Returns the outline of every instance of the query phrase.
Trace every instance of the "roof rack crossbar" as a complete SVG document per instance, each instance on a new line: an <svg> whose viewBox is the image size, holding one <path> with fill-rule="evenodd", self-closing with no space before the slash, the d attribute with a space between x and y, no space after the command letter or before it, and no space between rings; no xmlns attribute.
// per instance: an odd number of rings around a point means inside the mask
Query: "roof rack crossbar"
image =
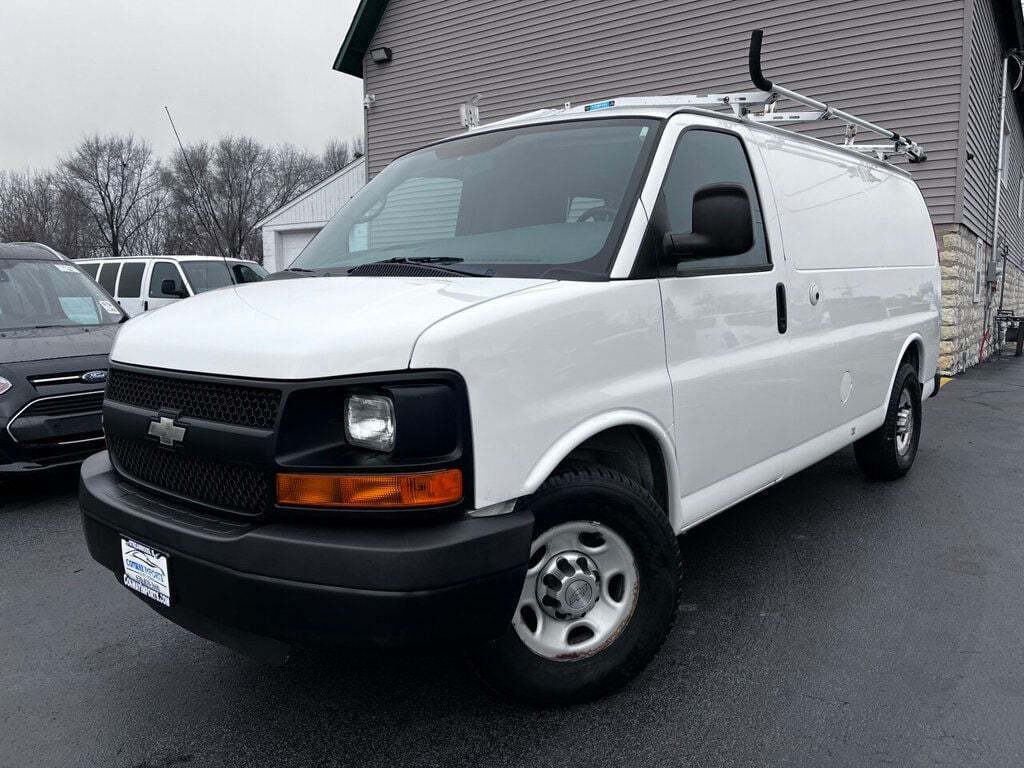
<svg viewBox="0 0 1024 768"><path fill-rule="evenodd" d="M567 102L563 107L543 109L478 126L468 126L469 130L486 129L536 118L560 116L597 111L613 107L681 107L730 108L735 117L758 123L779 124L833 120L845 123L847 128L842 148L886 160L894 155L905 155L911 163L922 163L928 158L924 148L908 137L821 101L784 87L766 78L761 69L761 48L764 30L754 29L751 36L748 58L750 77L757 91L696 95L673 95L615 98L573 106ZM876 133L892 142L891 144L854 144L857 127ZM787 99L809 108L813 111L776 111L779 99Z"/></svg>

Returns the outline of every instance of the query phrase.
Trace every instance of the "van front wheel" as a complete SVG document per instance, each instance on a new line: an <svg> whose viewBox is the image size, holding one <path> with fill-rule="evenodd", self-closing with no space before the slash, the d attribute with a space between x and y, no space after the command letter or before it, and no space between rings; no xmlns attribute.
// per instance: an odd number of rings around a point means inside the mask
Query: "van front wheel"
<svg viewBox="0 0 1024 768"><path fill-rule="evenodd" d="M910 469L915 459L921 432L921 388L916 369L911 364L903 364L898 371L888 403L885 421L881 427L855 443L855 456L860 468L870 480L893 480L904 476Z"/></svg>
<svg viewBox="0 0 1024 768"><path fill-rule="evenodd" d="M583 465L554 475L526 502L535 515L536 523L526 577L511 625L503 635L476 651L474 662L481 679L501 693L539 706L572 704L591 700L622 687L650 661L664 641L677 613L682 565L677 542L664 511L650 493L625 475L597 465Z"/></svg>

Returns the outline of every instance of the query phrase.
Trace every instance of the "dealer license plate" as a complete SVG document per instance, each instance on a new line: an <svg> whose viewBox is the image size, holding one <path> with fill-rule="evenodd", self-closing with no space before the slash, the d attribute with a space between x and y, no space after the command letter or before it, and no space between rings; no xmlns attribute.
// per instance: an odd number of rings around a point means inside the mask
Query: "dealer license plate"
<svg viewBox="0 0 1024 768"><path fill-rule="evenodd" d="M133 540L122 536L121 541L122 558L124 569L123 581L126 586L166 606L170 606L170 592L168 562L167 556Z"/></svg>

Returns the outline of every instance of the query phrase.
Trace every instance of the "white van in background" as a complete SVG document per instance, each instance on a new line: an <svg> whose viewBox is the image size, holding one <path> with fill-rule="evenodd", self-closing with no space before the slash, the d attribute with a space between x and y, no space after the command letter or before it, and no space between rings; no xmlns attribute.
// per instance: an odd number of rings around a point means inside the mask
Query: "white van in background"
<svg viewBox="0 0 1024 768"><path fill-rule="evenodd" d="M112 258L76 260L75 264L80 267L110 293L130 317L212 289L229 285L262 281L269 274L263 267L253 261L196 255L184 256L161 255L135 258Z"/></svg>

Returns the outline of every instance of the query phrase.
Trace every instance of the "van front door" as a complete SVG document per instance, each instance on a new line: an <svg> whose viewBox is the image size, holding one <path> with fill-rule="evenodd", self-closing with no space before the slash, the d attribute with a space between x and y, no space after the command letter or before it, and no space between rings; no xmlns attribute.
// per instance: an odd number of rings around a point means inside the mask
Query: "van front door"
<svg viewBox="0 0 1024 768"><path fill-rule="evenodd" d="M156 309L188 296L188 291L186 284L177 264L169 261L155 261L152 265L148 289L148 306L150 310Z"/></svg>
<svg viewBox="0 0 1024 768"><path fill-rule="evenodd" d="M769 193L759 194L740 130L690 125L681 130L652 215L664 313L667 364L673 389L676 445L685 520L689 524L714 513L779 480L783 472L782 452L790 445L792 407L791 362L785 330L785 293L781 253L773 260L763 221L762 202ZM699 245L686 257L668 251L667 234L699 233L710 209L702 201L724 192L733 205L741 206L746 233L729 255L701 251Z"/></svg>

